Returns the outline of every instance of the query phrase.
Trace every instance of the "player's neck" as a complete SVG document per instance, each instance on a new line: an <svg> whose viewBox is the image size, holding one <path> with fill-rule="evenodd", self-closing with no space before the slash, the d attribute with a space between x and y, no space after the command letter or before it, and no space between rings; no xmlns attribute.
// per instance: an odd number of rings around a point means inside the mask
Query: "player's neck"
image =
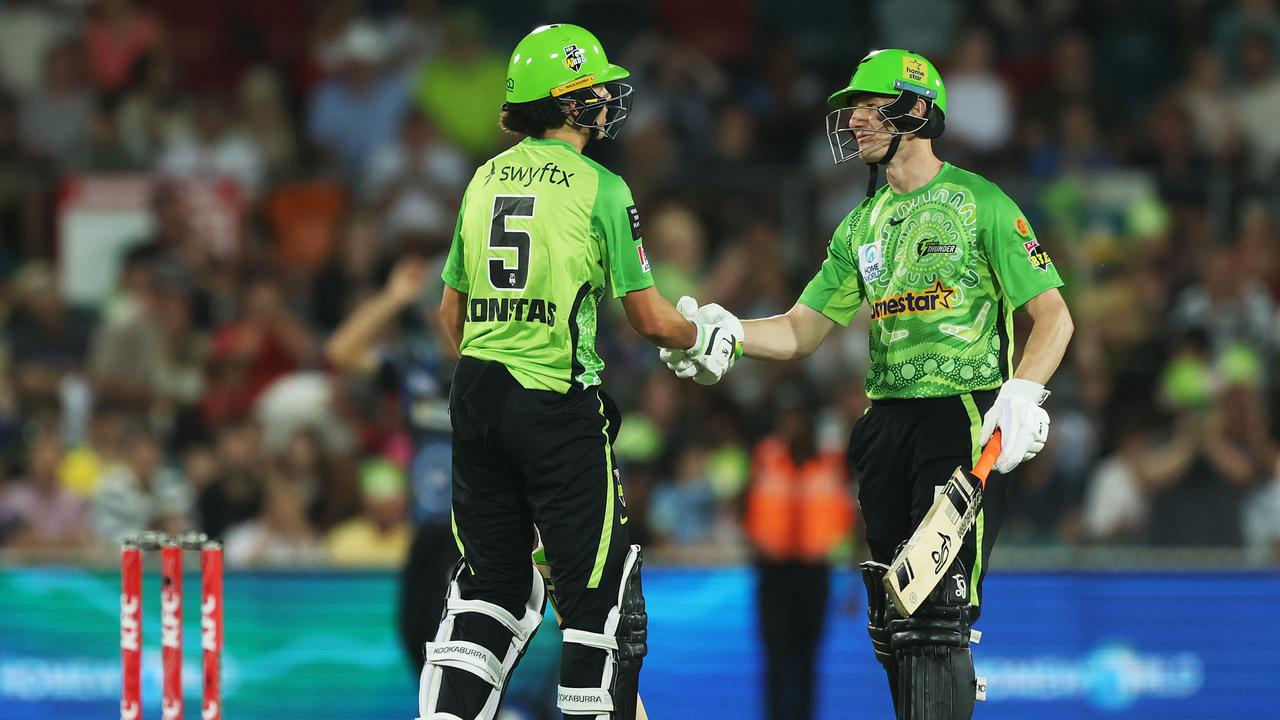
<svg viewBox="0 0 1280 720"><path fill-rule="evenodd" d="M584 149L587 142L587 132L582 129L566 125L559 128L548 130L544 133L544 139L551 139L563 141L571 145L581 153Z"/></svg>
<svg viewBox="0 0 1280 720"><path fill-rule="evenodd" d="M942 168L942 161L934 155L931 143L917 141L903 143L887 167L886 176L889 186L895 193L902 194L909 193L922 187L932 180Z"/></svg>

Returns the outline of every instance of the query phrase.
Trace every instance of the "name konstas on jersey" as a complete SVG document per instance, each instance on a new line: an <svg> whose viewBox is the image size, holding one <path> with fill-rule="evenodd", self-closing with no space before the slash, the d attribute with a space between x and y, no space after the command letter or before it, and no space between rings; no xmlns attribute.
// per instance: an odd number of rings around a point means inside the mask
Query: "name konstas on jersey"
<svg viewBox="0 0 1280 720"><path fill-rule="evenodd" d="M545 324L549 327L555 327L557 305L553 302L539 298L471 298L469 304L467 320L471 322L533 322Z"/></svg>

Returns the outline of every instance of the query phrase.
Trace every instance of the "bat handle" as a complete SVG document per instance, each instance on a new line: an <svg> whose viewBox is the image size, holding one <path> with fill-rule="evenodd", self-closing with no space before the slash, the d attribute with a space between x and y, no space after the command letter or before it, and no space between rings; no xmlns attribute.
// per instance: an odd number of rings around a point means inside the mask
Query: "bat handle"
<svg viewBox="0 0 1280 720"><path fill-rule="evenodd" d="M979 479L984 488L988 476L1001 450L1001 431L997 428L988 442L972 471L972 475Z"/></svg>

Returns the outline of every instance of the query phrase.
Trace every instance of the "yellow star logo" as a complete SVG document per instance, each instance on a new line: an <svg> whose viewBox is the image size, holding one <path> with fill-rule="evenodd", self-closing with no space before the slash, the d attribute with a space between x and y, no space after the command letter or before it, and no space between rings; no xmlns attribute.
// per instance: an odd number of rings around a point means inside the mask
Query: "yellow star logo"
<svg viewBox="0 0 1280 720"><path fill-rule="evenodd" d="M951 309L950 299L956 293L956 289L945 287L941 279L935 276L935 281L932 288L929 292L938 295L938 302L944 309Z"/></svg>

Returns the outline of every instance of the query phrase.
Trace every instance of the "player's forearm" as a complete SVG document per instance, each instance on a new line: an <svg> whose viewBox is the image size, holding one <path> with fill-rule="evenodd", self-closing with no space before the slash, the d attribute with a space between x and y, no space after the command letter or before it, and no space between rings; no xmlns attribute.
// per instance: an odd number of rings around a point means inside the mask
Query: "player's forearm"
<svg viewBox="0 0 1280 720"><path fill-rule="evenodd" d="M621 301L629 323L636 332L651 343L659 347L682 350L692 347L697 341L697 327L682 315L671 303L658 293L655 287L651 286L642 290L632 291L621 297Z"/></svg>
<svg viewBox="0 0 1280 720"><path fill-rule="evenodd" d="M684 349L692 347L697 341L697 327L672 307L668 305L669 312L663 311L656 312L651 320L638 326L632 325L637 333L656 346L665 348Z"/></svg>
<svg viewBox="0 0 1280 720"><path fill-rule="evenodd" d="M777 315L771 317L752 320L743 320L744 335L743 346L743 356L764 360L783 361L799 357L799 341L793 328L786 315Z"/></svg>
<svg viewBox="0 0 1280 720"><path fill-rule="evenodd" d="M327 342L324 350L326 359L335 366L345 369L364 369L369 360L374 344L382 330L393 320L404 306L387 292L382 292L361 304L347 320L340 325Z"/></svg>
<svg viewBox="0 0 1280 720"><path fill-rule="evenodd" d="M1034 309L1030 308L1034 323L1023 352L1022 358L1015 371L1015 377L1046 385L1061 362L1074 330L1074 325L1067 307L1055 290L1056 301L1051 300Z"/></svg>
<svg viewBox="0 0 1280 720"><path fill-rule="evenodd" d="M783 361L806 357L811 354L819 347L834 324L831 320L804 305L796 304L788 313L760 319L743 321L745 336L743 343L743 355L757 359Z"/></svg>

